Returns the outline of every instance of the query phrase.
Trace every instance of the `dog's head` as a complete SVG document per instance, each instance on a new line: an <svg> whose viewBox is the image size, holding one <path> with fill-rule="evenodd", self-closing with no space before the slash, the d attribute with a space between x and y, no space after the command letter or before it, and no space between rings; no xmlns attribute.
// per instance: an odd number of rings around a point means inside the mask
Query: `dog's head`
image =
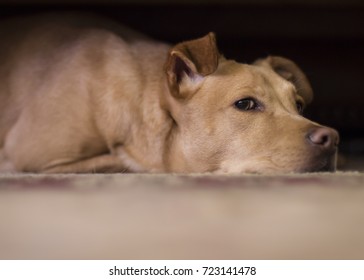
<svg viewBox="0 0 364 280"><path fill-rule="evenodd" d="M170 147L167 157L171 171L182 172L256 172L260 173L330 171L335 170L337 145L339 137L336 131L313 122L303 117L302 112L313 96L311 87L305 75L292 61L281 57L270 57L256 61L253 65L242 64L223 58L218 52L214 34L212 33L199 39L178 44L170 50L166 66L166 74L170 92L167 103L167 109L174 121L174 127L170 137Z"/></svg>

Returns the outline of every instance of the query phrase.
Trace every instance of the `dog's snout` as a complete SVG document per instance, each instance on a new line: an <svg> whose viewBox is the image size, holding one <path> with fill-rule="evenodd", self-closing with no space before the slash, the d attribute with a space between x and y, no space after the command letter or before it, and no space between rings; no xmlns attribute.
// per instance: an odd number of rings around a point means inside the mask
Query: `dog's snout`
<svg viewBox="0 0 364 280"><path fill-rule="evenodd" d="M312 129L308 134L308 140L313 144L320 147L331 150L332 149L336 149L339 143L339 135L337 131L333 129L326 127L319 127Z"/></svg>

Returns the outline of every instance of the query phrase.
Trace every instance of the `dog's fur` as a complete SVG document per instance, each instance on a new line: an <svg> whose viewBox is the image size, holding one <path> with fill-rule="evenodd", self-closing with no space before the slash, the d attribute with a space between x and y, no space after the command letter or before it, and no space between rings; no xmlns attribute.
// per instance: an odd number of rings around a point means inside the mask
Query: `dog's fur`
<svg viewBox="0 0 364 280"><path fill-rule="evenodd" d="M11 21L3 24L0 33L0 171L46 172L269 172L300 172L334 170L338 136L336 131L321 126L306 119L299 114L296 104L308 105L312 98L312 90L304 74L292 61L279 57L269 57L248 65L225 59L218 51L213 32L199 39L181 43L173 47L146 38L138 34L102 21L65 16L60 19L53 16ZM253 108L236 108L236 101L244 99L255 103Z"/></svg>

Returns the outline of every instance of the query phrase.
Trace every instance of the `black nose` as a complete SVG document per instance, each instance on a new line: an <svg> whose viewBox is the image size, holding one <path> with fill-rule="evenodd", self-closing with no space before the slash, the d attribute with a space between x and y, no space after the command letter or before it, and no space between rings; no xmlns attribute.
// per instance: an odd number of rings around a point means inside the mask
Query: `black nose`
<svg viewBox="0 0 364 280"><path fill-rule="evenodd" d="M308 136L308 140L314 145L325 149L326 150L331 150L336 149L339 143L339 135L337 131L333 129L326 127L316 127L309 131Z"/></svg>

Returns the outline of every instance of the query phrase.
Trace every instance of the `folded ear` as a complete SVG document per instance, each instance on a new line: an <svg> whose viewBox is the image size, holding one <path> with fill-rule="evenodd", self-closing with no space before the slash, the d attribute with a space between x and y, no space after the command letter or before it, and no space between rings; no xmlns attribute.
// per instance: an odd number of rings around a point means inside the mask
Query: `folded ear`
<svg viewBox="0 0 364 280"><path fill-rule="evenodd" d="M175 46L170 50L165 68L168 84L172 95L178 98L186 98L190 92L196 90L203 81L204 77L214 72L218 65L219 54L216 43L215 35L214 33L210 33L203 37L195 40L183 42Z"/></svg>
<svg viewBox="0 0 364 280"><path fill-rule="evenodd" d="M298 94L302 97L306 104L308 104L312 101L313 97L313 93L312 88L307 78L300 68L292 61L288 59L282 57L274 56L270 56L265 59L258 60L253 64L260 65L266 65L273 69L276 73L285 79L291 82L296 88Z"/></svg>

